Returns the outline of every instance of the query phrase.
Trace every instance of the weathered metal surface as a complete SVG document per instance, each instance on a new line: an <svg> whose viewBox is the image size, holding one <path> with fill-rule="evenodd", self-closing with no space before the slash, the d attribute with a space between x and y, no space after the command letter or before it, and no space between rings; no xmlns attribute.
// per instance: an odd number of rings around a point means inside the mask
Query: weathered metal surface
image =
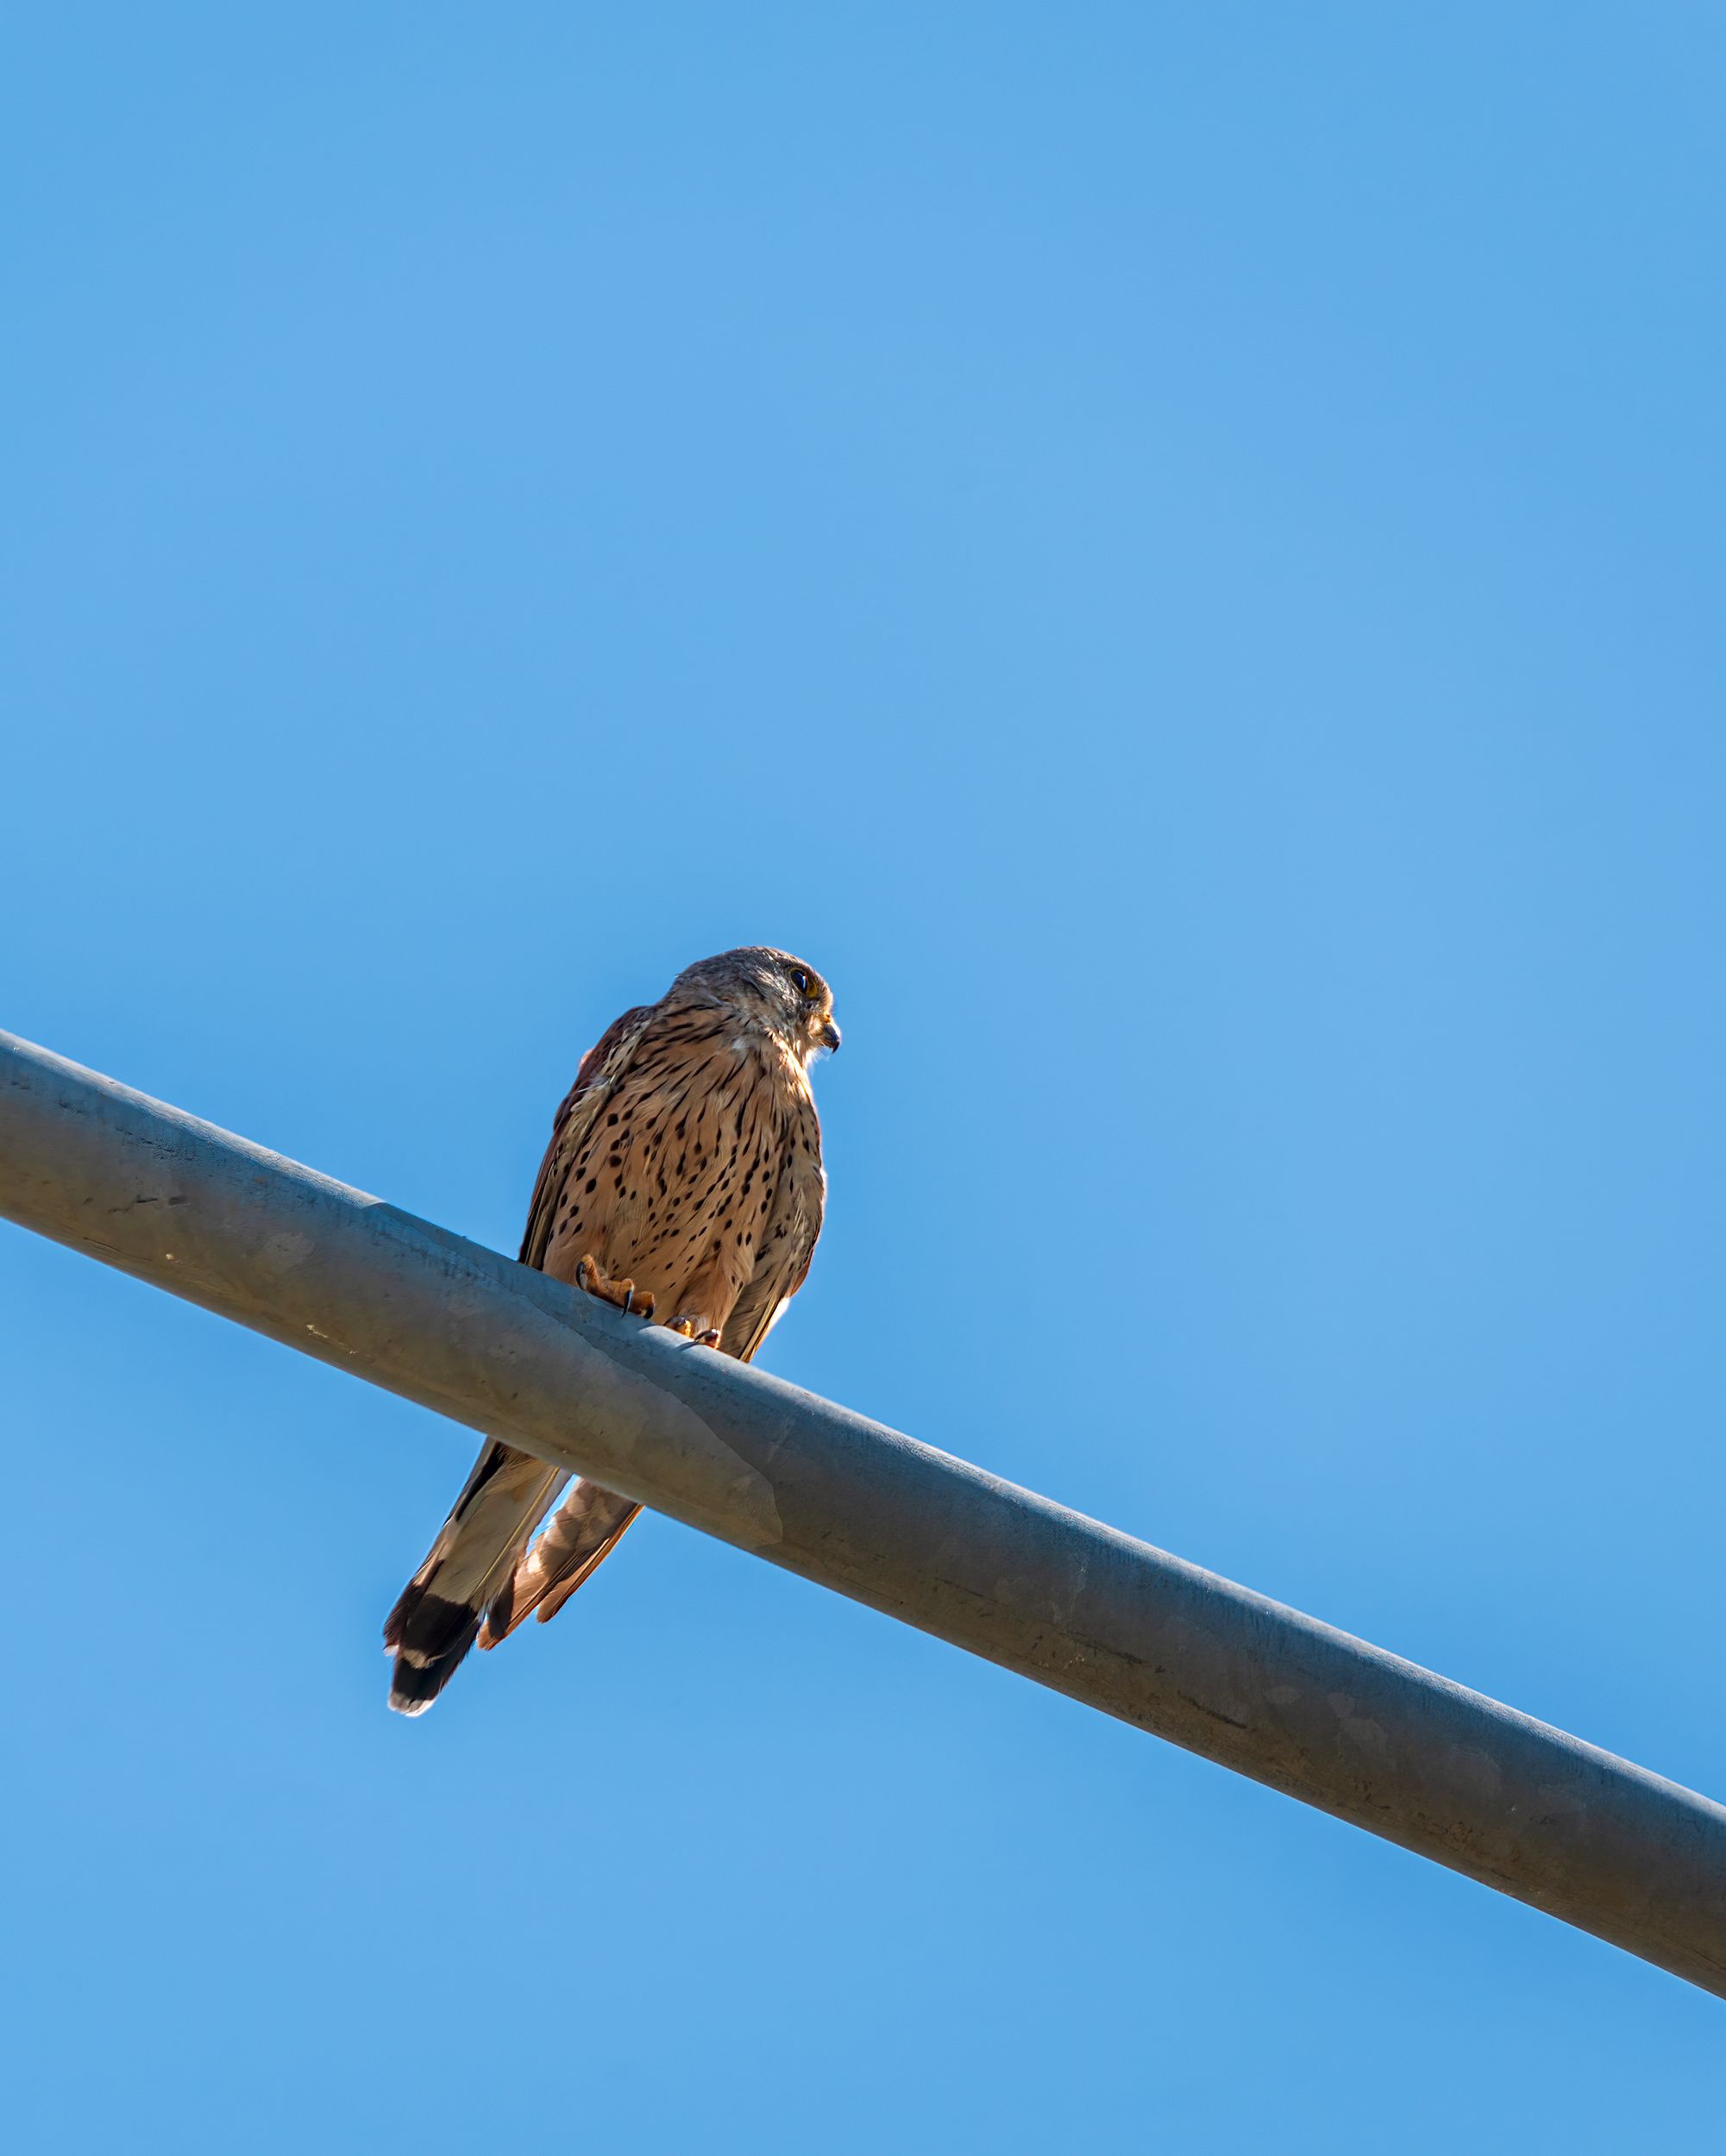
<svg viewBox="0 0 1726 2156"><path fill-rule="evenodd" d="M1551 1727L798 1388L618 1314L498 1255L4 1034L0 1034L0 1214L425 1406L596 1478L654 1507L1481 1881L1726 1996L1726 1808Z"/></svg>

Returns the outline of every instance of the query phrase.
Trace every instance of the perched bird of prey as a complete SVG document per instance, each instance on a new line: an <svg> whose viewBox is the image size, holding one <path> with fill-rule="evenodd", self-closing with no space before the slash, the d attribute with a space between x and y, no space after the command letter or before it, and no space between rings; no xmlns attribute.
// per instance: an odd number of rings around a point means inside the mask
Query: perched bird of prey
<svg viewBox="0 0 1726 2156"><path fill-rule="evenodd" d="M743 947L689 966L657 1003L626 1012L589 1051L556 1115L530 1208L520 1261L746 1362L805 1280L822 1221L825 1182L808 1067L819 1053L840 1047L828 985L804 962L768 947ZM485 1445L442 1531L386 1620L384 1642L394 1658L390 1707L411 1716L430 1706L475 1640L491 1648L532 1612L549 1620L611 1551L641 1508L634 1501L580 1478L536 1542L533 1532L570 1478L563 1472L494 1439Z"/></svg>

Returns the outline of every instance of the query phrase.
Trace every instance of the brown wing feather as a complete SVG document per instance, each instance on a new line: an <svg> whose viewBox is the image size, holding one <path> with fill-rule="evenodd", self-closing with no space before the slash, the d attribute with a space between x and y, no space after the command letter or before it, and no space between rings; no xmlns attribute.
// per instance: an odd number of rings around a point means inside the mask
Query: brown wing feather
<svg viewBox="0 0 1726 2156"><path fill-rule="evenodd" d="M763 1235L756 1266L725 1325L721 1341L722 1351L746 1362L752 1359L785 1305L804 1284L823 1224L826 1181L821 1162L819 1126L813 1103L805 1097L788 1136L786 1157Z"/></svg>
<svg viewBox="0 0 1726 2156"><path fill-rule="evenodd" d="M584 1479L578 1481L565 1503L554 1514L537 1540L513 1567L512 1576L498 1587L486 1609L478 1644L487 1651L505 1638L532 1613L546 1622L612 1551L642 1508L637 1503Z"/></svg>
<svg viewBox="0 0 1726 2156"><path fill-rule="evenodd" d="M604 1102L624 1075L656 1007L638 1006L615 1020L582 1060L572 1087L555 1112L552 1132L538 1172L519 1254L519 1262L541 1269L550 1245L560 1200L570 1165L577 1156Z"/></svg>

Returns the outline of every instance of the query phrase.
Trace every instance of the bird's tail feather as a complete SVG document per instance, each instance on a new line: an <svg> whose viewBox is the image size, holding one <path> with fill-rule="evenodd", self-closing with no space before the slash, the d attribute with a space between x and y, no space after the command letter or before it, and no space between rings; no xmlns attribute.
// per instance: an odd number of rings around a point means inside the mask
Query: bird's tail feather
<svg viewBox="0 0 1726 2156"><path fill-rule="evenodd" d="M638 1504L584 1479L578 1481L539 1538L512 1568L510 1576L498 1588L486 1611L479 1644L483 1650L493 1647L536 1610L541 1623L549 1620L612 1551L641 1509Z"/></svg>
<svg viewBox="0 0 1726 2156"><path fill-rule="evenodd" d="M484 1447L461 1495L423 1564L403 1591L385 1625L385 1645L395 1658L389 1704L397 1712L416 1716L431 1705L473 1645L489 1601L516 1572L537 1522L568 1479L566 1473L494 1440Z"/></svg>

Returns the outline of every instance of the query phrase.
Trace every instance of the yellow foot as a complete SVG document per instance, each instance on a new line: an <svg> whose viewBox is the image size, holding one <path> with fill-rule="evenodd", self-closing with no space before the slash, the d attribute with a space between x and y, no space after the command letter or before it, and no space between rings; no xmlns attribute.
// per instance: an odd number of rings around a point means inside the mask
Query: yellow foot
<svg viewBox="0 0 1726 2156"><path fill-rule="evenodd" d="M655 1296L646 1292L637 1294L632 1280L612 1281L603 1270L592 1253L582 1256L577 1266L576 1284L584 1291L612 1305L622 1312L651 1319L655 1307Z"/></svg>
<svg viewBox="0 0 1726 2156"><path fill-rule="evenodd" d="M671 1321L668 1328L696 1344L718 1348L721 1337L719 1329L710 1327L698 1331L699 1317L682 1315Z"/></svg>

